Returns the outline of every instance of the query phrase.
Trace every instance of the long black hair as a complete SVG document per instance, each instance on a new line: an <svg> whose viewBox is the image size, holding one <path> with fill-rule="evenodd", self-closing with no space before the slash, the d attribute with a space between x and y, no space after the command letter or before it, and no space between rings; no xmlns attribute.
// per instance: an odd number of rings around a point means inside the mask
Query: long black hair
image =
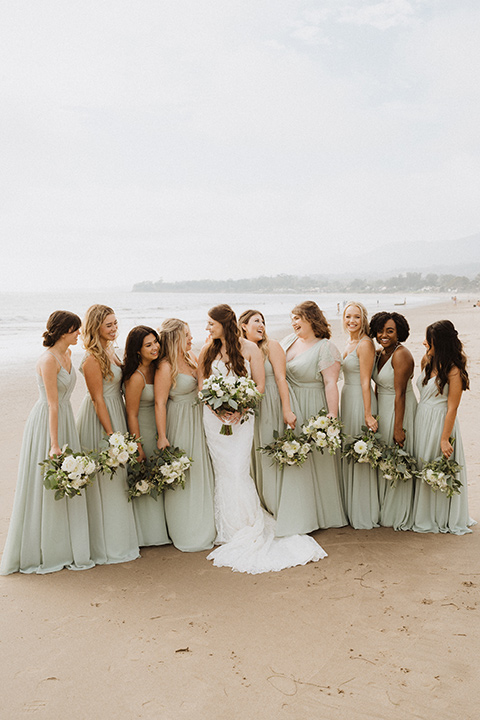
<svg viewBox="0 0 480 720"><path fill-rule="evenodd" d="M138 368L141 361L140 353L145 337L152 334L159 343L158 332L149 326L139 325L130 330L126 340L123 363L122 381L124 382L128 380ZM158 358L152 361L154 369L158 366Z"/></svg>
<svg viewBox="0 0 480 720"><path fill-rule="evenodd" d="M422 385L426 385L435 369L436 375L436 384L441 394L448 381L448 376L453 367L459 368L463 391L469 389L469 377L466 367L467 359L457 332L452 322L448 320L440 320L426 327L426 340L428 344L434 351L433 357L427 355L424 366L425 374Z"/></svg>

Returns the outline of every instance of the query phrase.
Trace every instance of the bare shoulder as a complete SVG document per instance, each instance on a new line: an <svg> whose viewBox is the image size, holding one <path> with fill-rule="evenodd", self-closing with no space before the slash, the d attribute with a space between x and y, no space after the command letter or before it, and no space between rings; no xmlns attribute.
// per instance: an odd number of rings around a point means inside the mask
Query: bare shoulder
<svg viewBox="0 0 480 720"><path fill-rule="evenodd" d="M242 353L248 358L255 355L260 352L259 347L255 343L244 338L240 338L240 342Z"/></svg>
<svg viewBox="0 0 480 720"><path fill-rule="evenodd" d="M51 352L47 350L40 356L37 362L36 368L37 372L55 369L58 373L59 366L59 362L55 358Z"/></svg>

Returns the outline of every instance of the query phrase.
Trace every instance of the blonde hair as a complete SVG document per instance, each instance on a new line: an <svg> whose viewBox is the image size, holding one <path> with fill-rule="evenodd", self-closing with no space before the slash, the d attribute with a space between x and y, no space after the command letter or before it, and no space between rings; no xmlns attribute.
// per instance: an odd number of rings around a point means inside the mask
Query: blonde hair
<svg viewBox="0 0 480 720"><path fill-rule="evenodd" d="M172 386L175 387L178 374L178 357L181 353L189 367L196 369L196 364L192 359L187 351L187 346L186 329L187 323L177 318L169 318L163 322L159 330L160 347L159 362L166 360L170 365Z"/></svg>
<svg viewBox="0 0 480 720"><path fill-rule="evenodd" d="M248 340L246 332L243 327L243 324L247 325L251 318L258 314L261 317L265 327L265 319L264 315L260 311L251 309L243 312L238 319L238 324L241 335ZM264 329L264 335L262 339L257 343L256 343L262 352L265 358L269 358L269 352L268 337Z"/></svg>
<svg viewBox="0 0 480 720"><path fill-rule="evenodd" d="M368 313L366 307L362 303L354 301L349 301L345 306L343 313L343 330L347 332L345 316L348 308L353 306L357 307L360 311L361 315L361 326L359 336L360 338L365 335L369 336L370 328L368 318Z"/></svg>
<svg viewBox="0 0 480 720"><path fill-rule="evenodd" d="M94 357L99 363L103 379L109 379L113 378L113 373L111 369L111 362L106 350L103 346L100 339L100 328L105 319L109 315L114 314L114 310L108 306L99 304L93 304L87 311L82 325L81 332L84 346L86 351ZM108 342L107 347L112 343Z"/></svg>

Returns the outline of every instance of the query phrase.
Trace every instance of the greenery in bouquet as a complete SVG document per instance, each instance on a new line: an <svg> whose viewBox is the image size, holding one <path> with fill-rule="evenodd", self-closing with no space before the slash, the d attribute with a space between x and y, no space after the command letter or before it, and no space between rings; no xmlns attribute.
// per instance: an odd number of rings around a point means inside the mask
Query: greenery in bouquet
<svg viewBox="0 0 480 720"><path fill-rule="evenodd" d="M138 443L140 439L129 433L114 432L107 437L107 447L99 452L98 461L101 467L101 471L105 473L110 473L112 478L118 468L125 468L127 464L136 461L138 457Z"/></svg>
<svg viewBox="0 0 480 720"><path fill-rule="evenodd" d="M324 407L317 415L310 418L302 427L303 434L307 437L313 447L323 453L327 449L330 454L334 454L341 449L345 435L342 431L343 425L338 418L328 417L328 412Z"/></svg>
<svg viewBox="0 0 480 720"><path fill-rule="evenodd" d="M287 428L284 433L280 436L277 430L273 430L273 442L257 449L257 450L272 457L272 464L278 463L281 467L287 465L302 465L305 461L313 446L305 434L296 435L293 429Z"/></svg>
<svg viewBox="0 0 480 720"><path fill-rule="evenodd" d="M432 461L425 463L422 469L419 473L419 479L431 486L434 491L438 490L450 497L461 492L462 483L457 475L462 468L453 458L447 459L443 454ZM450 438L450 443L454 445L454 438Z"/></svg>
<svg viewBox="0 0 480 720"><path fill-rule="evenodd" d="M162 450L158 450L149 458L150 472L147 480L156 490L156 494L153 492L149 493L155 497L159 493L166 488L174 488L177 486L185 487L186 472L191 467L193 460L186 455L185 451L177 447L167 447Z"/></svg>
<svg viewBox="0 0 480 720"><path fill-rule="evenodd" d="M219 416L229 413L240 412L241 416L240 423L243 423L259 404L263 396L258 390L255 382L250 377L223 376L212 375L204 381L203 388L198 394L198 401L209 406ZM220 430L220 434L227 435L232 435L232 427L223 417L223 424Z"/></svg>
<svg viewBox="0 0 480 720"><path fill-rule="evenodd" d="M417 460L398 445L395 444L390 446L386 444L384 447L383 456L379 463L379 467L385 479L390 482L391 487L395 487L397 483L401 481L405 482L417 476Z"/></svg>
<svg viewBox="0 0 480 720"><path fill-rule="evenodd" d="M153 481L151 477L151 468L149 464L145 462L141 462L137 459L133 459L128 465L127 486L128 499L130 502L132 498L149 495L156 500L159 493L158 487Z"/></svg>
<svg viewBox="0 0 480 720"><path fill-rule="evenodd" d="M45 474L43 484L46 489L50 489L55 491L55 500L59 500L66 496L70 498L76 495L81 495L81 490L92 482L92 476L98 469L98 465L93 456L83 454L83 453L74 452L66 445L64 445L60 454L44 460L40 464L45 470Z"/></svg>
<svg viewBox="0 0 480 720"><path fill-rule="evenodd" d="M344 444L343 457L350 461L361 463L368 463L374 468L378 467L383 457L385 444L381 439L380 433L372 431L366 426L362 426L359 434L351 438Z"/></svg>

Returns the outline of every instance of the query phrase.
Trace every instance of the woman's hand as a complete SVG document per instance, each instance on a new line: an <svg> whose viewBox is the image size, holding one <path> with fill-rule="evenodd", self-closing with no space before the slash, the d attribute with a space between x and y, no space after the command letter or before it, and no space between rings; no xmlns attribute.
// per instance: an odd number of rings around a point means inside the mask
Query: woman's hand
<svg viewBox="0 0 480 720"><path fill-rule="evenodd" d="M375 433L378 429L378 421L373 417L374 416L370 414L365 416L365 423L368 428Z"/></svg>
<svg viewBox="0 0 480 720"><path fill-rule="evenodd" d="M285 424L289 427L293 429L295 429L297 419L295 414L290 410L291 411L284 412L283 415L283 419Z"/></svg>
<svg viewBox="0 0 480 720"><path fill-rule="evenodd" d="M62 453L61 449L58 444L52 444L52 445L49 452L49 456L51 459L54 455L58 456Z"/></svg>
<svg viewBox="0 0 480 720"><path fill-rule="evenodd" d="M138 444L138 462L145 462L147 458L144 450L142 446Z"/></svg>
<svg viewBox="0 0 480 720"><path fill-rule="evenodd" d="M441 450L445 458L449 459L453 452L453 447L449 440L441 439L440 446L441 446Z"/></svg>
<svg viewBox="0 0 480 720"><path fill-rule="evenodd" d="M170 444L166 436L162 437L159 437L157 441L157 447L159 450L163 450L168 447L170 447Z"/></svg>
<svg viewBox="0 0 480 720"><path fill-rule="evenodd" d="M402 448L403 448L405 441L405 437L406 437L404 429L402 427L402 429L398 431L394 429L393 438L394 442Z"/></svg>
<svg viewBox="0 0 480 720"><path fill-rule="evenodd" d="M217 415L222 422L235 425L239 423L242 417L242 413L240 411L236 411L228 412L230 411L225 411Z"/></svg>

